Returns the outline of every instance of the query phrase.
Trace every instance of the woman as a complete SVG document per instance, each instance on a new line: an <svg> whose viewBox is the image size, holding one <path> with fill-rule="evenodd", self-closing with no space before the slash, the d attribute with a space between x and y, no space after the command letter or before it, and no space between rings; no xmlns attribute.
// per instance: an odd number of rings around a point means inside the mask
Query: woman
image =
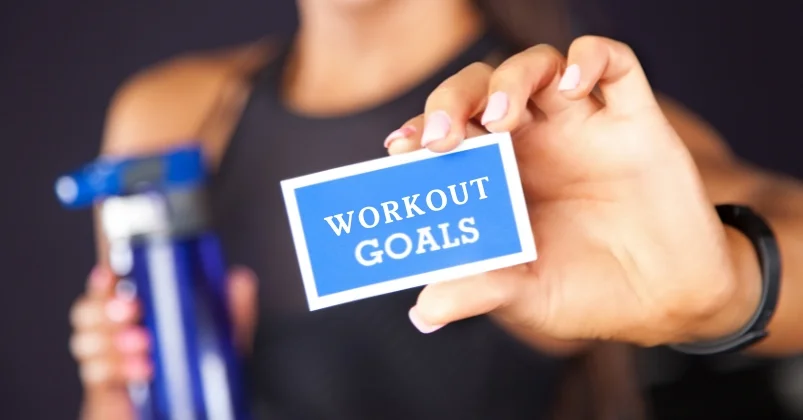
<svg viewBox="0 0 803 420"><path fill-rule="evenodd" d="M278 186L282 179L382 156L381 138L393 153L411 150L423 143L437 151L449 150L468 134L463 127L488 106L485 121L489 130L511 129L524 138L538 132L528 125L539 113L524 112L529 92L554 92L563 63L553 51L544 47L499 68L519 78L492 78L490 68L471 64L482 60L496 65L515 50L494 32L488 16L469 0L409 1L379 0L300 0L301 25L294 43L271 48L262 45L177 59L136 76L121 89L110 108L102 153L129 155L156 151L189 139L201 138L217 172L213 198L228 259L242 268L232 270L230 287L239 342L248 357L257 414L267 418L313 419L544 418L551 410L568 359L587 350L584 340L608 338L648 345L718 335L748 318L755 291L748 280L734 287L735 275L716 282L687 307L669 325L671 332L657 328L659 316L635 305L626 320L603 319L607 324L559 323L550 311L533 311L526 308L579 309L557 299L532 305L511 298L516 293L537 299L525 276L508 271L426 288L416 304L417 289L308 313ZM104 267L105 251L101 244L101 264L92 272L86 294L76 302L72 316L75 329L72 344L86 389L84 418L131 418L123 383L150 376L147 335L136 327L137 304L113 296L114 279ZM663 115L654 104L646 82L635 82L638 89L605 98L612 106L631 94L651 111L626 121L646 133L675 133L663 125L642 123L670 120L697 159L712 202L749 201L770 179L741 170L709 130L675 106L665 105ZM562 86L569 92L559 102L534 98L549 122L544 133L567 133L570 123L584 122L600 104L586 97L595 73L571 67ZM708 212L700 210L693 220L711 236L699 248L726 261L724 234ZM530 42L563 43L560 13L546 6L539 11L545 25L528 25L549 30ZM517 150L530 160L522 163L523 179L531 199L544 199L546 191L526 185L539 164L537 150ZM704 203L690 162L673 169L687 181L681 192ZM787 302L800 291L797 284L786 289L775 325L786 328L795 315ZM744 279L756 278L748 243L736 234L730 234L745 256ZM508 80L506 94L485 98L491 80ZM800 227L784 220L783 247L799 236ZM420 117L396 132L399 122L419 113L426 100L429 129ZM611 290L611 302L635 298L623 288ZM787 187L787 200L801 200L798 184ZM773 341L766 345L789 350L801 343ZM788 265L785 280L799 277L799 267ZM549 71L536 72L526 63L543 62ZM492 311L501 316L456 320ZM540 251L550 239L535 231ZM555 118L563 106L574 119ZM717 319L712 323L685 323L693 318ZM485 301L474 290L488 291ZM253 279L261 279L258 296ZM453 325L425 336L446 323ZM589 270L611 266L588 265Z"/></svg>

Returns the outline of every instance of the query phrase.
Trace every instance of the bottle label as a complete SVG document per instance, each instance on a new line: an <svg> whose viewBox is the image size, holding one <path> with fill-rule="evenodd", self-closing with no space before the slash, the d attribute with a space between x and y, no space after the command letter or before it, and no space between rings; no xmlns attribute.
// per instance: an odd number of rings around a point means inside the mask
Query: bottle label
<svg viewBox="0 0 803 420"><path fill-rule="evenodd" d="M168 210L164 197L159 194L141 194L126 196L115 196L105 199L102 203L100 212L103 230L108 239L113 241L127 239L139 235L169 232L170 222Z"/></svg>

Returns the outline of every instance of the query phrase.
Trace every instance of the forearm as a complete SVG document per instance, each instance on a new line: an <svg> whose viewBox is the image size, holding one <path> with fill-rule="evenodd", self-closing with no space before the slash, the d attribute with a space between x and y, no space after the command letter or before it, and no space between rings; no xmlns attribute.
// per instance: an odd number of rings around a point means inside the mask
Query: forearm
<svg viewBox="0 0 803 420"><path fill-rule="evenodd" d="M752 351L763 354L780 355L803 352L803 304L803 266L799 258L803 253L803 184L796 181L763 175L765 180L746 203L767 219L776 236L781 254L782 275L779 302L774 316L769 326L769 337L754 347ZM744 289L749 290L756 287L750 285L760 284L760 278L754 277L758 274L757 264L756 251L750 247L741 247L738 256L737 269L741 269L738 278Z"/></svg>
<svg viewBox="0 0 803 420"><path fill-rule="evenodd" d="M770 336L749 351L767 355L779 355L803 352L803 304L803 268L799 256L803 254L803 183L794 179L768 173L739 161L731 152L715 130L700 119L669 98L661 97L660 102L666 116L690 150L695 159L710 199L715 204L736 204L749 206L767 220L777 237L781 254L782 271L780 296L775 314L769 326ZM760 296L761 280L756 251L747 239L734 229L725 227L737 280L731 301L708 325L702 325L699 333L709 337L714 333L732 332L743 326L755 312Z"/></svg>
<svg viewBox="0 0 803 420"><path fill-rule="evenodd" d="M126 390L121 388L116 389L95 390L87 391L83 401L79 418L82 420L105 420L109 419L122 420L134 420L135 416Z"/></svg>
<svg viewBox="0 0 803 420"><path fill-rule="evenodd" d="M803 265L797 256L803 255L803 184L797 181L770 175L742 166L735 166L730 178L732 184L745 186L740 194L722 192L728 190L723 186L712 192L716 204L730 202L749 206L766 219L775 233L781 254L782 273L780 295L776 311L769 326L769 336L763 341L748 350L755 354L779 356L803 352L803 327L800 321L803 316ZM734 332L744 325L756 311L761 295L761 274L756 251L747 238L734 229L726 228L727 241L730 246L736 281L732 300L711 321L702 326L701 334L711 336L718 332L723 333Z"/></svg>

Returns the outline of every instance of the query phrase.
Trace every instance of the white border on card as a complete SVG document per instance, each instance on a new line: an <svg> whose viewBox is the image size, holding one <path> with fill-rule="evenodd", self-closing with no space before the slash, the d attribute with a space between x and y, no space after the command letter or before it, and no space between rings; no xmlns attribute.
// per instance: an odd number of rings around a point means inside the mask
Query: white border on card
<svg viewBox="0 0 803 420"><path fill-rule="evenodd" d="M281 181L281 186L303 282L310 310L316 310L340 304L412 288L440 281L445 281L473 275L535 260L537 255L517 164L509 133L494 133L474 138L464 142L456 149L447 153L436 153L425 149L400 155L386 157L324 171L308 175ZM520 252L508 255L369 285L321 297L318 293L315 282L295 193L296 189L320 183L433 158L498 143L521 248Z"/></svg>

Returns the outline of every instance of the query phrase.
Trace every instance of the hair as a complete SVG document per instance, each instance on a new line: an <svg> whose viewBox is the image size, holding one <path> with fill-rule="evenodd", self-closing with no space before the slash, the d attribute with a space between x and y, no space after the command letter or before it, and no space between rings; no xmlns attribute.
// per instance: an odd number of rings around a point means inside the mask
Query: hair
<svg viewBox="0 0 803 420"><path fill-rule="evenodd" d="M597 32L610 32L611 29L599 2L594 0L473 0L485 17L492 30L504 37L516 47L523 49L538 44L549 44L564 52L568 49L573 37L579 35L579 30L584 33Z"/></svg>
<svg viewBox="0 0 803 420"><path fill-rule="evenodd" d="M552 45L561 50L565 50L569 45L572 33L567 1L563 0L475 0L475 3L485 16L492 30L504 37L517 47L524 48L534 45L544 43Z"/></svg>

